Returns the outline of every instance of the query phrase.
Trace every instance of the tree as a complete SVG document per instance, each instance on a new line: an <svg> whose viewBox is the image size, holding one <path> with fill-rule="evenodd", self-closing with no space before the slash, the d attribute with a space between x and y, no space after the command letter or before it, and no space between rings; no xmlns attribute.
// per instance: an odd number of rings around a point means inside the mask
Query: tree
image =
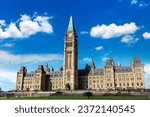
<svg viewBox="0 0 150 117"><path fill-rule="evenodd" d="M84 95L85 96L89 97L88 98L89 100L90 98L92 95L92 93L91 92L85 92Z"/></svg>

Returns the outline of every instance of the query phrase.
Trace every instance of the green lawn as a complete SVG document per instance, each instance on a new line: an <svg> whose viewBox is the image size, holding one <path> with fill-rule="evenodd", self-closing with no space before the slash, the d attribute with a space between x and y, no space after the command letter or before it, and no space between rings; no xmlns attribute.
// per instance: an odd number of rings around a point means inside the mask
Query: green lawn
<svg viewBox="0 0 150 117"><path fill-rule="evenodd" d="M51 96L49 97L31 97L17 98L0 98L0 100L88 100L88 98L89 97L81 96ZM92 100L146 100L146 97L144 96L91 96L89 99Z"/></svg>

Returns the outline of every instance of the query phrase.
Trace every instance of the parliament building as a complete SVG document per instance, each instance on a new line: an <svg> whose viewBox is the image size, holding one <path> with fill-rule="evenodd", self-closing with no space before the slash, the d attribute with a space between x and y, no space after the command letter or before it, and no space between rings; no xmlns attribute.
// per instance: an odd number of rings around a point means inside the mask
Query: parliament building
<svg viewBox="0 0 150 117"><path fill-rule="evenodd" d="M115 60L111 59L106 60L105 66L102 68L96 68L95 64L93 59L91 59L91 63L90 65L86 64L85 69L78 69L78 45L77 34L74 25L73 19L74 18L70 17L69 25L65 36L64 47L64 66L59 69L58 71L54 71L54 69L48 67L48 63L44 68L43 65L39 65L37 69L35 71L27 72L27 71L26 67L21 67L18 73L17 72L16 86L16 90L19 91L32 91L36 90L43 91L64 90L87 90L85 89L92 90L105 90L114 89L112 90L119 89L145 89L144 70L144 66L141 62L139 58L134 58L130 65L128 66L115 65L114 61Z"/></svg>

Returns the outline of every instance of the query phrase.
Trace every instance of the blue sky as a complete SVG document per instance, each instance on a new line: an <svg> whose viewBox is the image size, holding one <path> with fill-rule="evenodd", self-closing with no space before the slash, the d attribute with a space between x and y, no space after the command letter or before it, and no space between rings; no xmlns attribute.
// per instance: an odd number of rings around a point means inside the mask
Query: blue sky
<svg viewBox="0 0 150 117"><path fill-rule="evenodd" d="M72 15L75 23L75 27L78 34L79 62L79 67L80 69L84 68L86 63L90 64L91 58L93 58L97 67L103 67L107 58L114 58L116 64L120 63L123 65L130 65L130 64L134 57L139 57L145 66L145 76L147 88L150 88L150 56L149 52L150 48L150 17L149 13L150 9L150 0L81 0L38 0L34 1L28 0L12 0L14 1L6 0L1 0L0 9L0 86L4 90L15 89L16 72L20 69L21 66L27 66L28 71L35 70L39 64L45 65L47 62L51 67L52 65L56 71L63 65L63 58L64 38L67 28L70 16Z"/></svg>

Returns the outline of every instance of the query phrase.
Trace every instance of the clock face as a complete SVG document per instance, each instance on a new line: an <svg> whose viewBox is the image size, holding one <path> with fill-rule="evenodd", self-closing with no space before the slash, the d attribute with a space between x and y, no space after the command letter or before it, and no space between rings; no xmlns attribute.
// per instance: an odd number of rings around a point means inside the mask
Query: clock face
<svg viewBox="0 0 150 117"><path fill-rule="evenodd" d="M72 37L72 33L70 33L69 32L68 37Z"/></svg>

